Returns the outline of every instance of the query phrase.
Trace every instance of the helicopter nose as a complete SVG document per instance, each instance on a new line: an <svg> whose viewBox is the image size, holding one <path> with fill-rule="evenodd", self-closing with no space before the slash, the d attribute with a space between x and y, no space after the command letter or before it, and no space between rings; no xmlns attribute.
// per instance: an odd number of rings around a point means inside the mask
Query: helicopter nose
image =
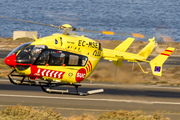
<svg viewBox="0 0 180 120"><path fill-rule="evenodd" d="M15 68L16 62L16 55L14 54L12 55L11 55L7 57L6 56L5 63L10 66Z"/></svg>

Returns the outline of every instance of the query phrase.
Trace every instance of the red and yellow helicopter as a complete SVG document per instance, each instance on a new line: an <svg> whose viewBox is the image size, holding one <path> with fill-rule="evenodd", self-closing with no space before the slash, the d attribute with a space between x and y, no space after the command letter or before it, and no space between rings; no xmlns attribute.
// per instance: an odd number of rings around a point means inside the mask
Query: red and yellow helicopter
<svg viewBox="0 0 180 120"><path fill-rule="evenodd" d="M70 34L69 31L99 32L100 31L94 31L79 29L74 28L68 24L65 24L61 26L56 26L33 22L19 19L0 16L2 18L15 20L25 22L59 28L64 30L64 34L53 34L49 36L38 39L35 37L35 42L26 43L21 45L8 54L4 62L14 70L8 75L10 82L17 85L22 85L41 86L42 90L47 92L70 93L67 91L51 89L53 86L70 85L75 86L76 90L76 94L80 95L84 95L96 93L103 92L103 89L93 91L89 91L85 94L81 94L78 90L78 86L82 86L79 83L86 79L93 71L101 58L108 60L113 61L114 65L122 66L122 60L125 60L129 62L134 62L138 64L144 73L145 73L141 66L138 62L146 62L150 64L153 74L158 76L162 76L162 66L165 61L175 49L169 46L166 50L150 61L146 60L155 47L156 43L155 38L149 39L149 43L137 54L125 52L127 50L134 40L134 38L128 38L113 50L111 49L101 48L101 44L91 39L84 36L79 36L74 34ZM102 34L117 34L121 35L121 33L116 33L109 31L101 31ZM22 80L18 81L12 79L12 76L22 77ZM134 33L132 37L143 37L143 35ZM11 74L16 71L20 75ZM31 80L25 80L26 77ZM44 80L39 82L39 79ZM51 87L46 89L45 87Z"/></svg>

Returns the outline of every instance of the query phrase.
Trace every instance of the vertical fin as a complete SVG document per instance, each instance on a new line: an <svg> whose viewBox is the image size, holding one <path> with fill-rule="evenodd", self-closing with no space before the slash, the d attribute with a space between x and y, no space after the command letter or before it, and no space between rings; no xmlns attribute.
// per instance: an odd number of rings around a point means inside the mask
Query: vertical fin
<svg viewBox="0 0 180 120"><path fill-rule="evenodd" d="M154 75L161 76L162 74L162 66L163 64L174 50L176 48L168 47L167 49L157 56L157 57L150 61L150 65L152 70L152 72Z"/></svg>
<svg viewBox="0 0 180 120"><path fill-rule="evenodd" d="M155 42L155 37L151 38L153 39L149 39L149 43L137 54L141 56L143 56L146 60L147 58L153 50L156 45Z"/></svg>
<svg viewBox="0 0 180 120"><path fill-rule="evenodd" d="M134 40L136 38L128 38L124 41L118 46L113 50L115 50L119 51L124 52L127 50Z"/></svg>

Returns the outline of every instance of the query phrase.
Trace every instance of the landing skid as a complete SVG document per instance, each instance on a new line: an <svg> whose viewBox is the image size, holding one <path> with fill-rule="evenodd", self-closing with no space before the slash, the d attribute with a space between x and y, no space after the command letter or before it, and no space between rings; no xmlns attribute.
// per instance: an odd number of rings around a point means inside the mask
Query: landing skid
<svg viewBox="0 0 180 120"><path fill-rule="evenodd" d="M33 86L40 86L42 90L43 91L47 93L54 93L63 94L78 95L84 96L93 94L102 93L105 91L102 89L91 90L86 92L80 92L78 91L78 87L82 85L78 84L74 84L66 83L59 83L48 81L34 81L26 80L24 79L28 76L22 75L15 75L11 74L16 70L13 70L8 76L9 79L12 84L17 85ZM53 89L51 88L61 86L63 85L74 86L76 91L77 92L69 92L69 90L61 90L57 89ZM12 76L17 77L22 77L22 79L20 80L14 80L13 81Z"/></svg>
<svg viewBox="0 0 180 120"><path fill-rule="evenodd" d="M45 88L45 87L41 85L41 88L44 92L51 93L66 94L75 95L79 95L83 96L95 94L99 93L103 93L105 91L103 89L89 90L91 91L84 92L80 92L78 91L78 87L82 85L73 84L74 88L75 86L76 92L69 92L69 90L65 89L67 90L52 89L51 87L49 88ZM70 85L68 84L62 84L65 85Z"/></svg>

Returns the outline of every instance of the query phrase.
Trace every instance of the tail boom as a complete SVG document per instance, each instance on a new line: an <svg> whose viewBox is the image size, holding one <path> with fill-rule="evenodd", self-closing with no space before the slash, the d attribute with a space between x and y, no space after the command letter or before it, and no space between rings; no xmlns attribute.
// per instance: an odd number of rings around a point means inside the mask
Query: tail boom
<svg viewBox="0 0 180 120"><path fill-rule="evenodd" d="M149 44L144 47L138 54L140 56L144 57L146 60L150 54L153 50L156 45L155 41L155 37L151 38L153 39L149 39Z"/></svg>

